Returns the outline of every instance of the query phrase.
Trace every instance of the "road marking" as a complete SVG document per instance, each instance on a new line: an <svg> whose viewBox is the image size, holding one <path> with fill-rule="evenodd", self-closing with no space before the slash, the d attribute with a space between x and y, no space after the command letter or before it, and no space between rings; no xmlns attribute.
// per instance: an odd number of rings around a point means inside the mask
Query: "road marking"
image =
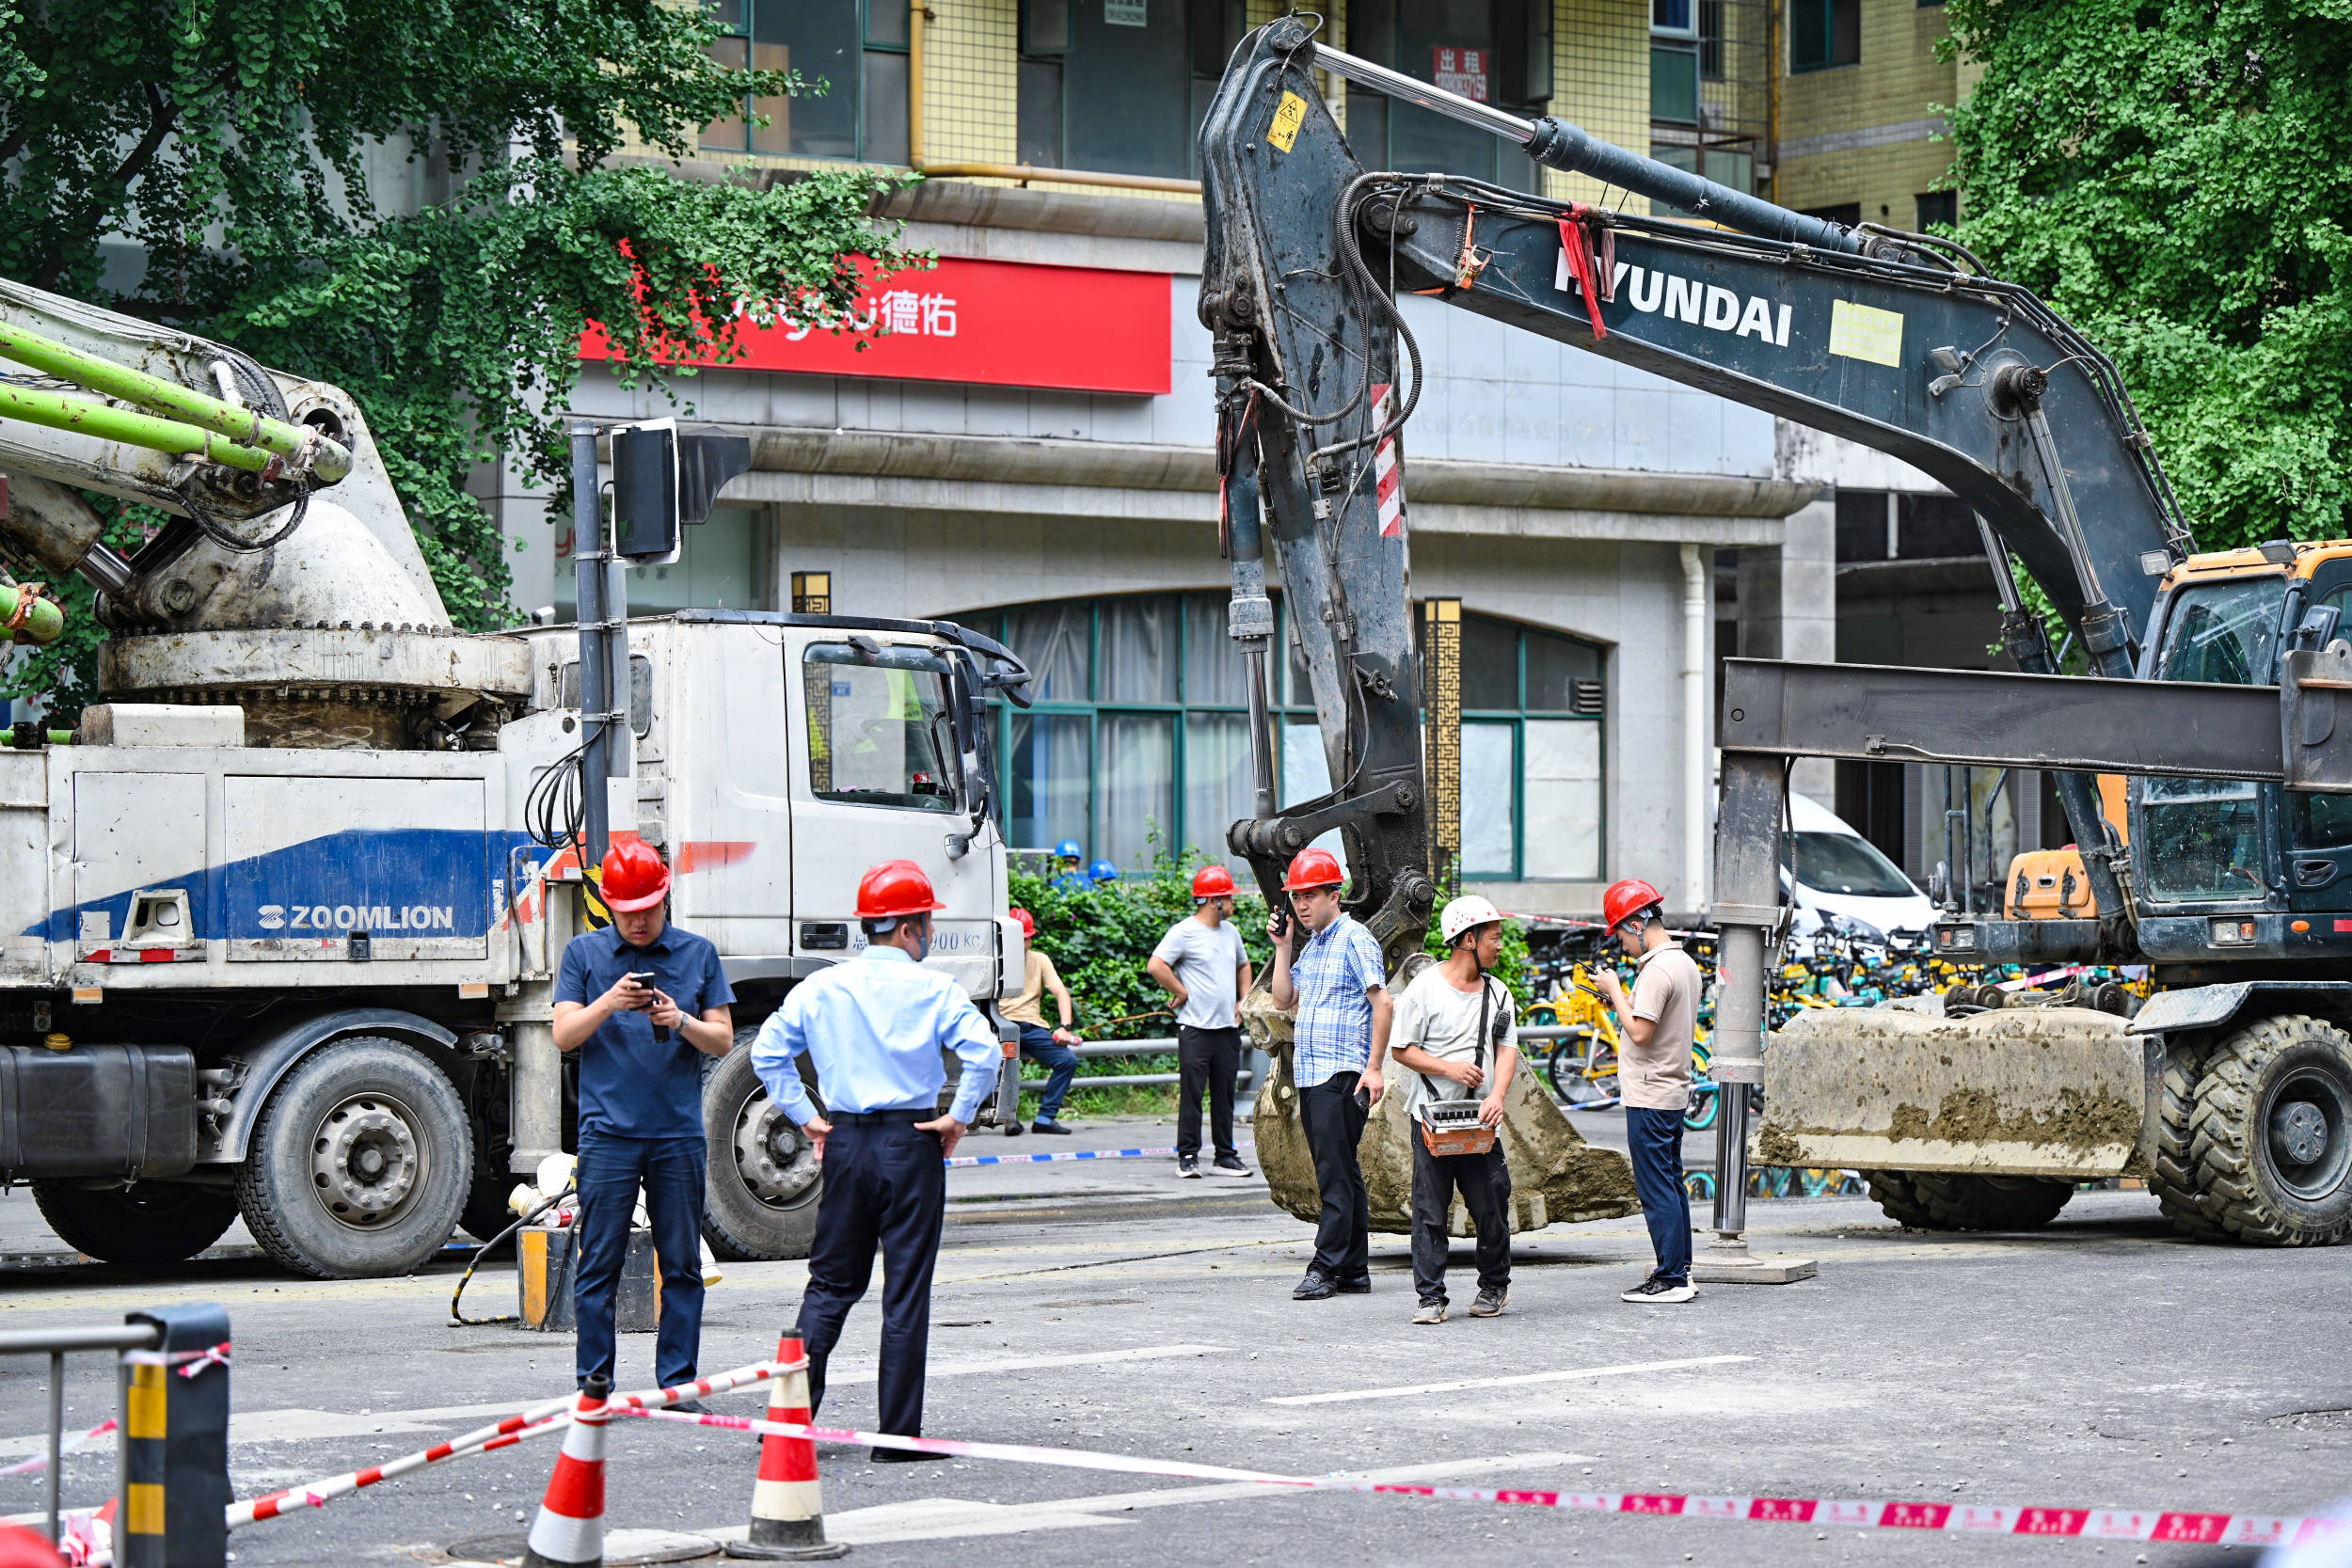
<svg viewBox="0 0 2352 1568"><path fill-rule="evenodd" d="M291 1407L232 1415L229 1438L238 1444L321 1440L428 1431L462 1420L506 1415L529 1402L520 1401L351 1414ZM927 1375L939 1377L1137 1362L1223 1354L1226 1346L1181 1343L1043 1356L931 1362ZM46 1434L0 1439L0 1456L29 1455L46 1450ZM828 1386L874 1383L880 1375L877 1367L829 1371Z"/></svg>
<svg viewBox="0 0 2352 1568"><path fill-rule="evenodd" d="M1542 1372L1369 1389L1267 1398L1263 1402L1280 1405L1308 1405L1427 1395L1668 1370L1747 1361L1756 1358L1736 1354L1711 1356Z"/></svg>
<svg viewBox="0 0 2352 1568"><path fill-rule="evenodd" d="M1297 1492L1295 1488L1240 1482L1119 1493L1016 1505L1005 1505L947 1497L932 1497L827 1514L828 1539L858 1545L1120 1525L1127 1521L1101 1515L1171 1506L1242 1500ZM1382 1483L1415 1484L1593 1462L1591 1456L1545 1449L1537 1452L1434 1462L1365 1471L1366 1478ZM741 1541L748 1532L744 1525L694 1531L720 1541Z"/></svg>

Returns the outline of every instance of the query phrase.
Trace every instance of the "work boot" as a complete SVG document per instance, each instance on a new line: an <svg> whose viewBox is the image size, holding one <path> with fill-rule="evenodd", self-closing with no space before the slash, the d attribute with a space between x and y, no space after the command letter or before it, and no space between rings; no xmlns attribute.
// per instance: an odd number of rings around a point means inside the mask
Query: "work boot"
<svg viewBox="0 0 2352 1568"><path fill-rule="evenodd" d="M1317 1301L1328 1299L1337 1293L1337 1288L1331 1278L1311 1268L1292 1293L1292 1299L1298 1301Z"/></svg>
<svg viewBox="0 0 2352 1568"><path fill-rule="evenodd" d="M1415 1324L1439 1324L1447 1320L1447 1302L1442 1299L1425 1298L1420 1302L1411 1321Z"/></svg>
<svg viewBox="0 0 2352 1568"><path fill-rule="evenodd" d="M1032 1122L1031 1131L1042 1134L1072 1135L1072 1130L1057 1121L1040 1119Z"/></svg>
<svg viewBox="0 0 2352 1568"><path fill-rule="evenodd" d="M1248 1178L1254 1173L1234 1155L1218 1155L1211 1167L1213 1174L1239 1178Z"/></svg>
<svg viewBox="0 0 2352 1568"><path fill-rule="evenodd" d="M1189 1155L1178 1157L1178 1176L1186 1179L1199 1179L1200 1175L1198 1165L1197 1157Z"/></svg>
<svg viewBox="0 0 2352 1568"><path fill-rule="evenodd" d="M1469 1315L1472 1317L1491 1317L1499 1315L1508 1304L1507 1288L1502 1289L1482 1288L1469 1309Z"/></svg>

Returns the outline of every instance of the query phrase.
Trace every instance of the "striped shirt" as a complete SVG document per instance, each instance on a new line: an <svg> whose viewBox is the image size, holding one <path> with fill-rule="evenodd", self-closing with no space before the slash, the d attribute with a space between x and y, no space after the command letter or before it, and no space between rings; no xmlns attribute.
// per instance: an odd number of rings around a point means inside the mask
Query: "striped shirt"
<svg viewBox="0 0 2352 1568"><path fill-rule="evenodd" d="M1302 1091L1343 1072L1360 1073L1368 1065L1374 1023L1368 992L1385 987L1385 971L1378 944L1364 927L1343 913L1330 927L1311 938L1293 958L1290 974L1298 997L1294 1024L1294 1082Z"/></svg>

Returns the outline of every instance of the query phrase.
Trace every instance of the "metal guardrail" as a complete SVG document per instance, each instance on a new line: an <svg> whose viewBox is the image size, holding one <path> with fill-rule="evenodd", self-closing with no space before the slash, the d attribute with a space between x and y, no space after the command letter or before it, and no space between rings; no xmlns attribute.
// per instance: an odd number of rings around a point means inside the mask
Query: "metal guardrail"
<svg viewBox="0 0 2352 1568"><path fill-rule="evenodd" d="M58 1544L63 1431L63 1386L64 1356L76 1353L158 1350L164 1343L166 1330L161 1323L135 1323L93 1328L0 1331L0 1355L47 1354L49 1361L47 1465L44 1485L44 1511L47 1538L53 1546ZM125 1411L118 1409L118 1444L122 1433Z"/></svg>
<svg viewBox="0 0 2352 1568"><path fill-rule="evenodd" d="M1172 1037L1149 1037L1083 1044L1073 1049L1082 1061L1175 1053L1179 1041ZM1081 1076L1073 1081L1072 1091L1128 1087L1174 1086L1181 1083L1180 1073L1154 1073L1124 1075ZM1042 1094L1044 1080L1023 1080L1020 1091L1026 1096ZM1236 1073L1237 1088L1254 1085L1254 1074L1246 1067Z"/></svg>

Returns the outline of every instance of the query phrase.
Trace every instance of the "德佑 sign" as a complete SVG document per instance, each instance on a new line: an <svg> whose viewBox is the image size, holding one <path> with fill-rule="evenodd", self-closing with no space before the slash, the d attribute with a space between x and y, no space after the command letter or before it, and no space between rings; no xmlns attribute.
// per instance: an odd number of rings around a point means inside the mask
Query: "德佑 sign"
<svg viewBox="0 0 2352 1568"><path fill-rule="evenodd" d="M1169 275L943 257L932 269L870 277L858 309L870 332L838 333L781 320L766 325L743 325L740 353L725 369L1138 394L1167 393L1171 386L1171 279ZM582 358L608 358L607 337L593 325L580 342Z"/></svg>
<svg viewBox="0 0 2352 1568"><path fill-rule="evenodd" d="M1433 85L1442 90L1481 103L1488 102L1487 72L1492 51L1436 45L1433 49Z"/></svg>

